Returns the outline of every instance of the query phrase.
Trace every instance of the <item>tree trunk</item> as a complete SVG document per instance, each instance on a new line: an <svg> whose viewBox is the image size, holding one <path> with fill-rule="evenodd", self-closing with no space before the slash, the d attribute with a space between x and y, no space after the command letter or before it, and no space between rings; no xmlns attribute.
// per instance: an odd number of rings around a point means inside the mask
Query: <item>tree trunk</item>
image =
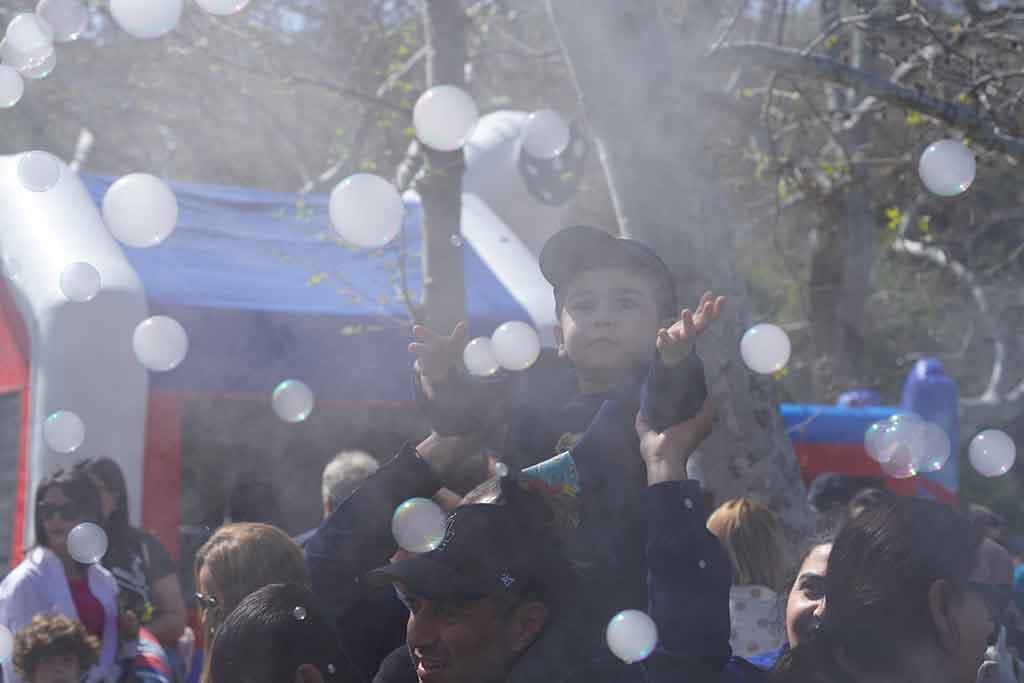
<svg viewBox="0 0 1024 683"><path fill-rule="evenodd" d="M808 530L810 522L802 480L778 411L776 392L772 379L756 377L746 369L738 354L739 340L750 317L745 283L736 269L732 222L709 142L717 136L720 119L701 106L701 96L723 80L702 58L714 33L715 17L707 15L715 3L690 2L684 25L669 25L659 15L656 3L636 3L617 0L548 0L548 7L604 164L622 232L652 245L679 278L683 302L692 307L706 288L729 295L731 302L713 332L699 344L718 415L715 432L703 448L697 463L705 483L719 500L750 495L771 505L794 535Z"/></svg>
<svg viewBox="0 0 1024 683"><path fill-rule="evenodd" d="M464 158L461 150L454 152L439 152L422 146L427 165L425 176L416 184L423 204L423 244L422 263L424 282L423 312L426 324L435 330L447 333L460 320L465 318L465 292L460 232L462 181ZM426 49L426 87L441 84L463 86L466 55L466 17L459 0L423 0L421 9Z"/></svg>

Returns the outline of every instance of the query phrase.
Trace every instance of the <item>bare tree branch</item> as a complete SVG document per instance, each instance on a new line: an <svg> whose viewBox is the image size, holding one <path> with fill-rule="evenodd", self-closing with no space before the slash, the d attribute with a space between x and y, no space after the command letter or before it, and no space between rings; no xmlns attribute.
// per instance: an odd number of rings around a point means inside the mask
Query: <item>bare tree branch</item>
<svg viewBox="0 0 1024 683"><path fill-rule="evenodd" d="M1024 139L1007 135L990 119L967 107L939 99L896 84L891 81L831 59L815 55L803 55L798 50L757 43L746 43L721 46L711 57L720 61L757 65L767 69L799 76L824 80L852 87L890 104L917 111L942 121L949 125L969 132L973 141L988 148L1024 158Z"/></svg>

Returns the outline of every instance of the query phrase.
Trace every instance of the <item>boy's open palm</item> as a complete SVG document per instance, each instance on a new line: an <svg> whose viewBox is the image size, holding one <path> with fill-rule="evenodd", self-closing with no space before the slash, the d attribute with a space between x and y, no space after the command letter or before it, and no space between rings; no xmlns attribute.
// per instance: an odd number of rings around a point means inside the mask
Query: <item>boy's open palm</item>
<svg viewBox="0 0 1024 683"><path fill-rule="evenodd" d="M716 296L710 291L704 293L695 312L685 308L681 313L679 320L669 327L660 329L657 335L656 344L662 363L670 367L677 365L687 358L695 343L696 338L718 319L727 299L723 296Z"/></svg>
<svg viewBox="0 0 1024 683"><path fill-rule="evenodd" d="M415 367L422 377L431 383L443 382L451 368L458 360L468 340L468 328L465 322L458 322L450 335L441 335L422 325L413 325L413 334L415 341L409 344L408 351L416 356Z"/></svg>

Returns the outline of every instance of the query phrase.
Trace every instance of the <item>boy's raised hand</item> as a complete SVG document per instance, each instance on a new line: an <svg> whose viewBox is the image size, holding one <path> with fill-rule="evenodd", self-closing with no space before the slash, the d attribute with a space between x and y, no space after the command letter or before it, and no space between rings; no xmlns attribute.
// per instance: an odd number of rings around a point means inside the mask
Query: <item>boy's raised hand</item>
<svg viewBox="0 0 1024 683"><path fill-rule="evenodd" d="M412 330L415 341L409 344L408 351L416 356L415 369L427 383L439 383L446 379L450 370L457 362L468 340L468 328L465 322L458 322L450 335L441 335L422 325L414 325Z"/></svg>
<svg viewBox="0 0 1024 683"><path fill-rule="evenodd" d="M680 319L668 328L661 328L657 333L656 346L663 364L670 367L678 365L688 356L694 345L697 337L719 317L726 302L725 296L716 296L709 291L704 293L695 312L685 309L680 313Z"/></svg>

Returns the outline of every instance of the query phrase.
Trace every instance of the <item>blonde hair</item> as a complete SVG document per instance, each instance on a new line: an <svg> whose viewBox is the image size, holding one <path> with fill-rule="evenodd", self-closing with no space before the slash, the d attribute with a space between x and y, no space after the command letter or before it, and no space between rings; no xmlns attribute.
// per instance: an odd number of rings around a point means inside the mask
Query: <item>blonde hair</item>
<svg viewBox="0 0 1024 683"><path fill-rule="evenodd" d="M212 638L215 631L240 602L251 593L269 584L280 583L298 584L310 588L310 581L302 550L284 531L271 525L259 523L236 523L220 527L196 554L194 566L195 586L199 586L199 573L205 567L210 574L217 591L214 597L217 603L215 608L204 613L203 626L207 631L204 635L208 638L202 676L203 683L209 683L209 655L212 650Z"/></svg>
<svg viewBox="0 0 1024 683"><path fill-rule="evenodd" d="M714 511L707 521L707 528L723 543L732 564L734 575L734 586L761 585L776 591L781 589L784 579L784 539L776 516L768 507L748 499L742 498L727 501Z"/></svg>

